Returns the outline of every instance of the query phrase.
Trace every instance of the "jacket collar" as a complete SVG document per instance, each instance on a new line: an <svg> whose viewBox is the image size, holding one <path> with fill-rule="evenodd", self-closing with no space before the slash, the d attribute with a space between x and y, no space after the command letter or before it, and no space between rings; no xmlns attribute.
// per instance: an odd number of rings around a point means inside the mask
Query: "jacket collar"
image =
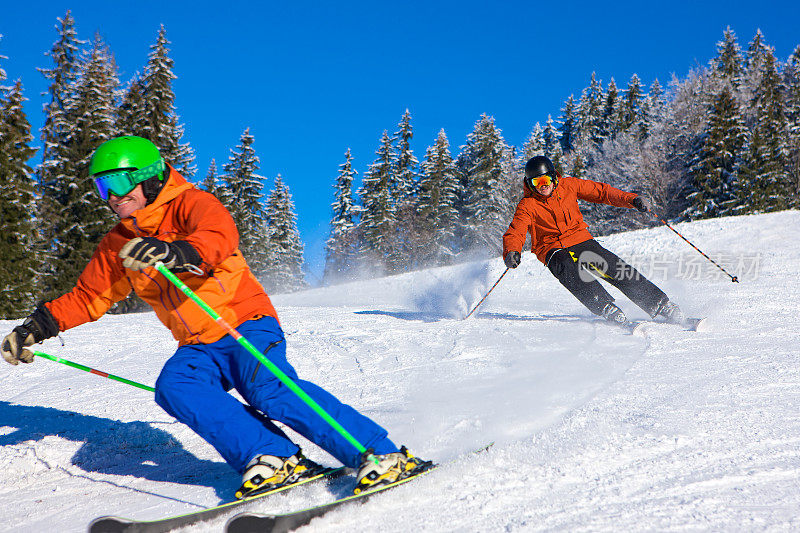
<svg viewBox="0 0 800 533"><path fill-rule="evenodd" d="M185 191L194 187L170 165L167 165L169 172L167 180L165 184L155 200L150 204L141 209L134 211L131 216L121 220L120 223L128 229L136 233L155 233L162 221L168 204Z"/></svg>

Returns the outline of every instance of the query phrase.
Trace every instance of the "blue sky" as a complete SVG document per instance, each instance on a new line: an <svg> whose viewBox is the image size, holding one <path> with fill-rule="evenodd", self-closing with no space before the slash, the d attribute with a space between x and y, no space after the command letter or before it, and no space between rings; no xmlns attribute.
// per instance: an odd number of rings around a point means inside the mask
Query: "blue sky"
<svg viewBox="0 0 800 533"><path fill-rule="evenodd" d="M55 20L71 8L80 38L89 40L97 31L114 53L123 83L143 68L161 23L165 24L174 62L176 107L197 156L198 179L204 176L213 157L221 168L246 127L251 127L268 190L279 172L291 189L311 271L321 273L333 195L332 185L348 146L361 176L372 161L384 128L393 133L405 109L410 109L415 136L412 146L419 160L444 127L455 155L482 112L494 116L508 143L521 145L535 123L558 117L564 101L571 93L578 97L595 71L605 87L612 76L622 89L635 72L648 87L656 77L665 86L674 74L683 79L691 68L708 63L727 26L735 31L744 50L759 27L782 61L800 44L800 1L759 2L723 1L661 3L631 2L417 2L227 2L223 9L218 2L145 1L122 8L119 3L42 1L4 6L0 15L0 54L9 57L0 63L11 80L23 78L29 119L37 130L43 121L41 109L47 84L36 68L52 65L45 55L56 39Z"/></svg>

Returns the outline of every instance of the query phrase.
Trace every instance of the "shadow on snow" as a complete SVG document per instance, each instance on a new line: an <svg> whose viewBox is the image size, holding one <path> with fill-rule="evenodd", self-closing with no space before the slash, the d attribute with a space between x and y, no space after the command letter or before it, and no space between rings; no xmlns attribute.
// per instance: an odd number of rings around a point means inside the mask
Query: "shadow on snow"
<svg viewBox="0 0 800 533"><path fill-rule="evenodd" d="M585 322L590 323L595 322L599 319L593 315L589 316L573 315L556 315L552 314L536 315L531 316L506 313L486 312L477 312L473 317L479 319L489 319L519 321L544 322L559 322L576 323ZM435 322L443 320L463 320L463 318L457 318L449 314L433 312L415 311L395 311L373 310L364 310L362 311L355 311L354 314L363 315L376 315L387 316L408 321Z"/></svg>
<svg viewBox="0 0 800 533"><path fill-rule="evenodd" d="M137 477L153 481L205 486L213 488L220 499L229 500L231 494L238 486L238 478L226 463L199 459L190 453L167 431L153 427L147 422L125 422L46 407L25 406L0 401L0 427L17 428L8 434L0 436L0 446L14 445L29 441L36 441L52 435L83 444L71 459L72 464L88 472Z"/></svg>

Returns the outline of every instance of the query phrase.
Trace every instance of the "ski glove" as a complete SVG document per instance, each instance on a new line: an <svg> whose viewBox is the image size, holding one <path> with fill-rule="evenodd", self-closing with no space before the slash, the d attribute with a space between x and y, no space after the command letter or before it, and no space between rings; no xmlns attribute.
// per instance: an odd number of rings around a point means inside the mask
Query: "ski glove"
<svg viewBox="0 0 800 533"><path fill-rule="evenodd" d="M123 266L135 270L142 270L148 267L152 267L160 260L166 268L174 272L188 272L192 266L198 266L202 261L196 249L186 241L165 242L154 237L137 237L127 242L120 250L119 257L123 259Z"/></svg>
<svg viewBox="0 0 800 533"><path fill-rule="evenodd" d="M47 308L43 305L39 305L35 311L20 325L14 328L11 333L4 338L0 347L4 360L13 365L17 365L21 361L25 363L31 363L34 358L34 353L26 348L35 343L39 343L48 338L55 336L59 333L59 327L55 319Z"/></svg>
<svg viewBox="0 0 800 533"><path fill-rule="evenodd" d="M637 210L641 212L645 212L649 211L649 204L640 196L638 196L632 200L631 203Z"/></svg>
<svg viewBox="0 0 800 533"><path fill-rule="evenodd" d="M517 251L509 251L504 258L504 262L508 268L515 268L519 266L521 262L521 253Z"/></svg>

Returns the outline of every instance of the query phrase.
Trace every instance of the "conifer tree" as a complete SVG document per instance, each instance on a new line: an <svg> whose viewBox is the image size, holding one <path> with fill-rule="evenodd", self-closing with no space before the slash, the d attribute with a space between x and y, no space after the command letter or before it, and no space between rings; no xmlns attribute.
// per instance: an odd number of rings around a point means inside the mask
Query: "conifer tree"
<svg viewBox="0 0 800 533"><path fill-rule="evenodd" d="M355 222L356 208L353 201L352 192L352 185L357 172L353 168L351 150L348 148L345 154L345 162L339 166L339 172L335 186L335 200L332 206L331 234L326 243L326 262L324 276L326 282L346 278L350 269L354 267L358 252L358 243L355 228Z"/></svg>
<svg viewBox="0 0 800 533"><path fill-rule="evenodd" d="M543 134L543 131L539 122L537 122L523 145L523 160L526 161L531 158L538 155L545 155L545 142Z"/></svg>
<svg viewBox="0 0 800 533"><path fill-rule="evenodd" d="M579 141L584 147L588 148L590 143L597 143L601 142L603 104L603 94L601 81L596 78L594 71L591 76L590 84L587 88L583 90L581 98L578 105L578 137Z"/></svg>
<svg viewBox="0 0 800 533"><path fill-rule="evenodd" d="M790 207L795 208L800 207L800 46L798 46L787 61L783 74L783 91L785 103L785 112L788 124L788 136L787 147L788 153L787 170L790 182L793 184L795 192Z"/></svg>
<svg viewBox="0 0 800 533"><path fill-rule="evenodd" d="M166 37L166 29L161 25L156 42L151 49L141 82L143 87L145 124L141 136L151 140L159 149L163 158L185 177L192 178L196 172L194 153L188 143L181 144L184 130L176 113L175 96L172 86L172 81L177 78L173 72L174 61L169 57L168 41Z"/></svg>
<svg viewBox="0 0 800 533"><path fill-rule="evenodd" d="M232 206L232 197L230 189L218 174L217 165L215 159L212 157L208 171L201 185L201 188L212 194L225 206L230 210Z"/></svg>
<svg viewBox="0 0 800 533"><path fill-rule="evenodd" d="M736 87L741 82L741 78L744 73L743 57L735 33L728 27L724 33L724 40L717 43L717 55L712 61L712 65L716 72L726 79Z"/></svg>
<svg viewBox="0 0 800 533"><path fill-rule="evenodd" d="M114 95L118 86L116 67L105 44L96 36L91 50L82 56L78 77L71 93L64 101L65 119L71 126L64 136L59 165L54 168L53 180L60 188L46 188L56 210L54 264L57 270L48 289L56 296L72 288L78 276L88 262L97 244L115 222L113 216L105 202L100 199L88 174L89 163L92 155L99 145L115 136L115 108Z"/></svg>
<svg viewBox="0 0 800 533"><path fill-rule="evenodd" d="M248 126L240 137L240 142L235 149L231 149L228 162L223 166L224 174L222 178L228 193L223 196L225 204L232 216L239 232L239 248L253 271L258 275L266 271L268 263L265 247L267 240L264 208L262 204L263 177L257 174L260 162L253 146L255 140Z"/></svg>
<svg viewBox="0 0 800 533"><path fill-rule="evenodd" d="M759 28L749 45L744 60L744 71L742 77L743 81L739 86L739 101L745 104L743 110L747 126L751 130L755 129L756 111L752 106L748 105L756 99L756 94L757 88L761 85L768 56L772 56L774 61L774 55L773 51L766 41L762 32Z"/></svg>
<svg viewBox="0 0 800 533"><path fill-rule="evenodd" d="M766 211L784 209L792 205L796 192L787 172L787 147L786 143L788 126L780 91L780 80L777 70L775 59L771 52L765 56L759 84L755 89L751 106L755 111L755 123L753 127L749 153L746 164L747 193L749 197L751 210Z"/></svg>
<svg viewBox="0 0 800 533"><path fill-rule="evenodd" d="M666 106L662 98L664 92L656 78L651 86L648 94L643 98L636 124L637 134L639 140L644 141L649 135L655 124L663 122L666 111Z"/></svg>
<svg viewBox="0 0 800 533"><path fill-rule="evenodd" d="M753 39L749 44L746 56L745 69L746 73L760 73L765 69L768 56L775 56L772 48L767 44L763 34L759 28Z"/></svg>
<svg viewBox="0 0 800 533"><path fill-rule="evenodd" d="M604 96L602 110L598 128L598 135L600 142L612 137L616 134L618 126L618 122L620 101L619 94L614 78L612 77Z"/></svg>
<svg viewBox="0 0 800 533"><path fill-rule="evenodd" d="M215 158L212 158L207 173L200 186L204 190L212 194L217 195L217 189L220 188L220 184L218 182L219 177L216 163Z"/></svg>
<svg viewBox="0 0 800 533"><path fill-rule="evenodd" d="M414 209L417 193L417 170L418 162L410 146L413 135L410 112L406 110L399 124L399 131L394 134L397 143L395 167L393 173L393 195L396 208L396 222L394 239L393 261L395 271L403 271L411 269L414 259L414 250L418 232L416 226L418 215Z"/></svg>
<svg viewBox="0 0 800 533"><path fill-rule="evenodd" d="M559 128L560 136L563 152L570 152L574 147L577 141L578 127L578 121L576 105L571 94L562 109L562 114L559 120L560 125Z"/></svg>
<svg viewBox="0 0 800 533"><path fill-rule="evenodd" d="M398 204L413 202L413 198L416 188L416 168L419 163L410 146L410 143L413 138L413 130L411 124L411 114L407 108L398 126L400 130L394 134L397 140L396 161L396 167L392 187L394 189Z"/></svg>
<svg viewBox="0 0 800 533"><path fill-rule="evenodd" d="M618 120L619 127L621 131L625 131L635 124L639 116L639 110L642 96L641 83L638 75L634 73L629 82L620 109Z"/></svg>
<svg viewBox="0 0 800 533"><path fill-rule="evenodd" d="M425 158L422 164L419 188L420 192L417 208L420 216L420 221L418 229L423 244L418 252L421 267L451 263L456 247L455 240L459 217L456 205L458 200L458 172L449 148L449 142L443 128L439 133L435 144L427 149Z"/></svg>
<svg viewBox="0 0 800 533"><path fill-rule="evenodd" d="M53 64L51 68L37 68L50 83L47 95L49 100L44 106L44 123L40 132L42 144L42 159L36 170L39 196L38 203L38 225L44 247L41 251L42 267L40 278L43 293L48 296L58 296L55 280L57 276L58 260L59 227L64 227L60 220L63 193L74 178L63 170L72 166L69 159L70 148L66 140L74 126L69 106L72 101L81 61L79 49L86 41L78 40L74 20L69 9L63 18L59 18L57 27L58 39L46 54L52 58Z"/></svg>
<svg viewBox="0 0 800 533"><path fill-rule="evenodd" d="M149 134L147 122L147 115L145 105L145 88L143 83L139 76L135 75L124 92L121 102L117 110L118 114L117 118L116 129L119 135L131 135L145 137Z"/></svg>
<svg viewBox="0 0 800 533"><path fill-rule="evenodd" d="M36 283L40 266L37 251L40 247L38 241L34 218L36 209L34 194L35 183L28 162L36 150L30 146L33 139L31 128L23 109L22 83L18 81L9 91L0 86L0 220L2 224L0 252L0 319L15 319L23 317L33 310L39 288ZM5 73L0 68L0 83L5 77Z"/></svg>
<svg viewBox="0 0 800 533"><path fill-rule="evenodd" d="M466 222L466 237L468 245L488 246L494 249L497 245L497 236L502 234L507 226L509 213L512 209L509 199L508 182L510 181L504 173L504 168L507 146L500 130L496 127L494 118L483 114L467 138L467 144L461 149L465 157L460 158L465 167L466 184L465 188L466 198L463 215Z"/></svg>
<svg viewBox="0 0 800 533"><path fill-rule="evenodd" d="M726 85L719 94L711 107L707 126L705 132L699 139L700 145L697 156L691 163L690 171L693 175L696 191L689 196L692 205L687 214L690 218L707 218L734 213L737 206L738 173L745 151L747 140L747 132L732 90Z"/></svg>
<svg viewBox="0 0 800 533"><path fill-rule="evenodd" d="M268 229L269 249L269 262L267 266L265 279L268 290L279 292L289 292L302 288L306 285L303 272L303 248L296 222L297 218L289 189L284 183L280 175L277 175L273 189L268 197L266 205L266 221Z"/></svg>
<svg viewBox="0 0 800 533"><path fill-rule="evenodd" d="M554 121L549 114L543 134L544 146L544 155L550 159L558 172L563 173L563 156L562 146L560 141L558 132L554 125Z"/></svg>
<svg viewBox="0 0 800 533"><path fill-rule="evenodd" d="M63 189L66 184L57 182L56 175L62 174L58 170L64 163L65 140L70 129L74 127L68 116L67 101L71 97L80 67L79 47L86 42L78 39L74 20L69 9L63 19L57 19L60 24L57 28L59 37L47 54L53 59L54 65L51 69L38 68L44 77L51 81L48 91L49 102L44 105L45 119L41 130L42 150L42 161L37 170L37 176L40 186L46 196L50 196ZM54 216L51 212L47 216Z"/></svg>
<svg viewBox="0 0 800 533"><path fill-rule="evenodd" d="M385 267L390 272L395 272L401 258L396 257L395 233L397 224L397 207L391 190L391 186L395 155L391 137L384 130L379 149L376 152L377 158L369 167L363 178L361 187L358 191L361 205L361 218L358 226L364 248L363 252L372 262L374 267Z"/></svg>

